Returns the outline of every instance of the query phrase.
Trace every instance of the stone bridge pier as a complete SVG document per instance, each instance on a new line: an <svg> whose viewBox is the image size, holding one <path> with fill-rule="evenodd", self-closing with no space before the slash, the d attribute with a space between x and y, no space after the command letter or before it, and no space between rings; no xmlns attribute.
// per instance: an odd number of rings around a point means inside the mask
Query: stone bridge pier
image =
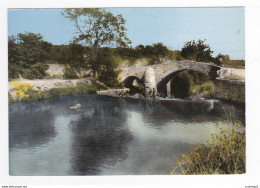
<svg viewBox="0 0 260 188"><path fill-rule="evenodd" d="M157 91L155 77L155 73L153 68L149 67L145 70L144 75L144 86L145 92L144 90L145 96L149 97L152 96L157 96Z"/></svg>

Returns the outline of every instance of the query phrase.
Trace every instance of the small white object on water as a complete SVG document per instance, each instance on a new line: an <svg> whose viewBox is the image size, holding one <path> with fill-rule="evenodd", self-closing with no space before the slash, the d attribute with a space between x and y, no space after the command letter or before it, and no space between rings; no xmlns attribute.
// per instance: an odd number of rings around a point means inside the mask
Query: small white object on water
<svg viewBox="0 0 260 188"><path fill-rule="evenodd" d="M69 108L72 109L77 109L81 107L81 104L77 104L74 106Z"/></svg>

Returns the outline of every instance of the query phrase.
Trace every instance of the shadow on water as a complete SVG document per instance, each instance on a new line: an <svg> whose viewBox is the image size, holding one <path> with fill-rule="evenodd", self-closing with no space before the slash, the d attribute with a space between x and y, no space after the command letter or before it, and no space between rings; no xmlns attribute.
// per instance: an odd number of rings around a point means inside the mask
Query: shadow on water
<svg viewBox="0 0 260 188"><path fill-rule="evenodd" d="M39 106L32 103L25 104L27 105L21 104L13 104L9 106L9 147L12 148L14 147L17 148L36 147L47 143L51 140L56 136L54 125L54 117L53 113L49 109L49 105L43 105Z"/></svg>
<svg viewBox="0 0 260 188"><path fill-rule="evenodd" d="M98 175L102 169L108 166L112 166L118 162L126 159L128 157L126 144L132 139L132 135L128 131L125 126L126 116L125 112L122 107L118 100L108 99L106 103L102 102L103 98L101 97L94 108L94 112L90 116L82 114L77 120L70 123L70 128L72 133L71 156L72 169L71 173L75 175Z"/></svg>

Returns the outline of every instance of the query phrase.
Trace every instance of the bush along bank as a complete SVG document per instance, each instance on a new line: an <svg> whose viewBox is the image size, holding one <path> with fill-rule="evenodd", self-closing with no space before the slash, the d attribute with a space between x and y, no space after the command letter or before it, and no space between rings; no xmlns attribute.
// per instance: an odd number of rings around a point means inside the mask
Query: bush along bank
<svg viewBox="0 0 260 188"><path fill-rule="evenodd" d="M14 96L15 94L14 98L9 91L8 93L8 103L25 102L34 101L47 99L48 98L56 97L69 95L90 94L96 94L96 90L97 91L101 89L108 89L105 85L97 83L81 83L74 86L71 86L59 88L53 88L49 90L42 91L41 89L34 89L30 83L12 82L11 84L15 87Z"/></svg>
<svg viewBox="0 0 260 188"><path fill-rule="evenodd" d="M226 131L221 128L220 130L221 135L211 134L212 142L208 141L207 140L207 144L195 145L190 153L185 154L181 154L181 159L176 161L177 165L170 170L170 174L174 174L174 173L178 168L182 174L186 175L191 174L240 174L245 173L245 131L241 132L237 131L237 127L239 127L240 123L235 122L232 130L228 130Z"/></svg>

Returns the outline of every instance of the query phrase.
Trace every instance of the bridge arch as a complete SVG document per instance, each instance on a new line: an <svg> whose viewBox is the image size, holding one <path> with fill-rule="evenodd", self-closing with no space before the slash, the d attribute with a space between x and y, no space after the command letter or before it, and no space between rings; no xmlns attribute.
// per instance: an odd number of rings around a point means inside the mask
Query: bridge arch
<svg viewBox="0 0 260 188"><path fill-rule="evenodd" d="M171 85L170 80L176 76L178 74L185 71L195 71L203 74L207 76L209 76L210 79L215 79L213 78L212 78L210 73L205 71L206 70L194 68L183 68L185 69L181 69L175 70L177 69L167 71L164 76L163 76L158 80L157 85L157 91L159 95L159 96L164 97L169 96L171 92L170 87L171 89L170 83Z"/></svg>
<svg viewBox="0 0 260 188"><path fill-rule="evenodd" d="M134 84L135 80L138 84L143 84L143 81L139 78L135 76L129 76L123 80L123 83L125 87L130 88L134 86Z"/></svg>
<svg viewBox="0 0 260 188"><path fill-rule="evenodd" d="M139 78L135 76L127 76L129 77L125 78L123 82L124 86L130 89L130 94L140 93L144 94L144 87L143 80L142 80Z"/></svg>

